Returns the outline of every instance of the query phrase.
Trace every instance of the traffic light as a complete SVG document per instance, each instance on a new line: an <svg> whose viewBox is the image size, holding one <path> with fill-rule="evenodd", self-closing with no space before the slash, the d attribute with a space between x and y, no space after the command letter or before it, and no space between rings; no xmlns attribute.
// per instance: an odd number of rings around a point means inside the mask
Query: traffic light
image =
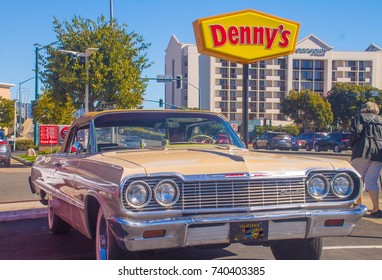
<svg viewBox="0 0 382 280"><path fill-rule="evenodd" d="M267 119L265 117L263 120L263 126L264 126L268 125L266 123Z"/></svg>
<svg viewBox="0 0 382 280"><path fill-rule="evenodd" d="M182 89L182 75L177 75L176 78L176 88L180 89L181 87Z"/></svg>
<svg viewBox="0 0 382 280"><path fill-rule="evenodd" d="M159 107L163 107L163 99L161 99L163 98L159 99Z"/></svg>
<svg viewBox="0 0 382 280"><path fill-rule="evenodd" d="M35 106L37 103L37 101L36 100L32 100L31 103L31 115L34 116L34 110Z"/></svg>

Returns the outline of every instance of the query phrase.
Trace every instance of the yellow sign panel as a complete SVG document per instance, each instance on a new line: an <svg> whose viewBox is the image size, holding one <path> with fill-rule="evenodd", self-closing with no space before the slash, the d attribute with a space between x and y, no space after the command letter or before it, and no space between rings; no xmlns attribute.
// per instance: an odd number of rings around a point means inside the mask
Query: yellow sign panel
<svg viewBox="0 0 382 280"><path fill-rule="evenodd" d="M241 11L205 18L196 20L193 24L198 49L199 53L241 63L250 63L261 60L287 55L294 52L300 25L295 22L249 9Z"/></svg>

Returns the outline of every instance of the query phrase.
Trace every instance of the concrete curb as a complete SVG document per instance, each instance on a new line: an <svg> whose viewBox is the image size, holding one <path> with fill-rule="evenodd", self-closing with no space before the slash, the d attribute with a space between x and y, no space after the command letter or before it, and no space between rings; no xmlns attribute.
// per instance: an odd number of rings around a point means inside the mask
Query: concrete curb
<svg viewBox="0 0 382 280"><path fill-rule="evenodd" d="M10 211L0 212L0 222L6 222L19 220L28 219L42 218L47 216L47 208L37 208L35 209L14 210Z"/></svg>
<svg viewBox="0 0 382 280"><path fill-rule="evenodd" d="M11 155L11 159L12 158L26 165L31 166L34 164L17 156L13 155Z"/></svg>

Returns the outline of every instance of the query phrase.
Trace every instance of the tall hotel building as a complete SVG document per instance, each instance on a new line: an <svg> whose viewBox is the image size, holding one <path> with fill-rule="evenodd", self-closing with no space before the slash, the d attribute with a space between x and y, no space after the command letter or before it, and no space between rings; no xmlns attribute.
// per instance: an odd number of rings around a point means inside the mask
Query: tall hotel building
<svg viewBox="0 0 382 280"><path fill-rule="evenodd" d="M272 120L273 125L281 125L289 123L288 118L281 113L280 103L290 90L300 91L309 89L324 96L336 83L352 83L364 86L371 86L382 89L382 49L372 43L365 51L337 51L312 34L297 43L294 54L277 58L260 61L249 65L249 121L257 123L262 119ZM221 59L199 54L196 45L181 43L173 34L166 50L165 61L165 74L174 77L182 75L183 84L181 88L177 88L175 83L165 83L165 102L179 106L191 108L199 108L222 113L232 122L242 123L242 112L243 70L240 64Z"/></svg>

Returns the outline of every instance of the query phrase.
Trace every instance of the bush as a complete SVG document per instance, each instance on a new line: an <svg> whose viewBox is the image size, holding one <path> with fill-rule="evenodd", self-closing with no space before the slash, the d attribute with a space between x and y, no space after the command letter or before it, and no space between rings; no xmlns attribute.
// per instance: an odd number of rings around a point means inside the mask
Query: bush
<svg viewBox="0 0 382 280"><path fill-rule="evenodd" d="M30 148L34 148L34 144L33 140L23 139L25 140L17 140L16 143L16 150L26 151L27 150Z"/></svg>

